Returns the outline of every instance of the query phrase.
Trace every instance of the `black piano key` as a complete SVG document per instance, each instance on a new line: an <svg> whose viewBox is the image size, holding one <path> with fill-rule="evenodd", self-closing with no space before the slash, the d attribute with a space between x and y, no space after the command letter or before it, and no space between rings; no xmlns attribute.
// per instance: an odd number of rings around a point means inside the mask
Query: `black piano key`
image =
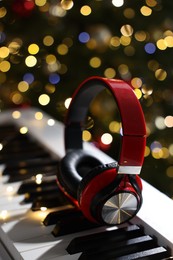
<svg viewBox="0 0 173 260"><path fill-rule="evenodd" d="M45 190L46 192L49 188L50 186L53 190L55 186L57 189L57 184L56 177L55 175L51 176L49 176L43 175L39 183L37 179L34 175L31 179L28 179L24 181L23 181L19 188L17 192L18 194L22 194L32 192Z"/></svg>
<svg viewBox="0 0 173 260"><path fill-rule="evenodd" d="M57 187L57 190L48 194L46 193L45 195L37 197L33 202L31 207L32 211L35 211L40 210L41 207L52 208L63 206L66 206L70 204L69 200L68 199Z"/></svg>
<svg viewBox="0 0 173 260"><path fill-rule="evenodd" d="M35 167L43 166L47 166L52 165L50 166L57 165L58 165L58 161L57 159L53 159L49 154L43 161L42 158L36 157L38 158L30 158L24 161L21 160L16 162L12 162L8 165L6 165L5 169L3 171L3 175L9 174L9 172L17 171L24 168L27 169Z"/></svg>
<svg viewBox="0 0 173 260"><path fill-rule="evenodd" d="M31 192L25 193L24 201L23 199L22 204L29 203L30 203L36 200L37 198L42 197L46 197L48 192L52 194L52 195L57 193L57 188L58 190L57 184L56 186L52 185L47 186L49 187L40 188L42 187L38 187L33 191L29 191Z"/></svg>
<svg viewBox="0 0 173 260"><path fill-rule="evenodd" d="M31 151L37 149L41 148L40 147L38 144L32 141L25 139L27 140L23 140L13 141L14 139L13 140L9 142L9 143L5 145L1 151L1 154L14 153L18 153L24 151L22 152Z"/></svg>
<svg viewBox="0 0 173 260"><path fill-rule="evenodd" d="M103 241L105 242L101 244L97 244L97 248L96 246L93 250L88 251L84 251L79 258L81 260L88 259L93 260L98 259L103 260L110 259L114 259L118 257L128 255L133 253L140 252L150 249L152 249L157 246L156 241L151 238L151 237L146 235L146 236L139 237L114 243L109 244L109 242L107 241Z"/></svg>
<svg viewBox="0 0 173 260"><path fill-rule="evenodd" d="M57 173L57 167L55 166L44 166L42 167L26 169L21 169L17 172L10 173L9 177L8 182L9 183L20 181L23 181L33 177L37 175L38 174L40 174L48 176L56 175Z"/></svg>
<svg viewBox="0 0 173 260"><path fill-rule="evenodd" d="M146 260L164 260L166 257L166 260L169 254L167 250L163 247L157 247L155 248L146 250L139 252L138 252L124 256L122 256L114 258L112 259L119 260L131 260L135 259ZM106 258L104 259L106 260ZM109 257L108 259L110 259Z"/></svg>
<svg viewBox="0 0 173 260"><path fill-rule="evenodd" d="M78 232L95 228L101 226L87 220L83 215L81 211L75 211L77 212L72 212L72 213L66 216L63 216L62 219L58 220L56 225L52 232L52 234L56 237L69 234L73 234L77 232Z"/></svg>
<svg viewBox="0 0 173 260"><path fill-rule="evenodd" d="M6 154L8 152L10 153L15 152L28 150L33 149L34 145L35 147L39 147L39 144L29 138L28 135L23 135L18 132L15 132L10 135L5 137L3 141L2 140L2 144L4 143L2 151L1 149L1 154Z"/></svg>
<svg viewBox="0 0 173 260"><path fill-rule="evenodd" d="M48 152L41 149L39 150L38 150L30 152L27 152L23 153L25 152L16 153L12 154L14 153L8 153L5 155L0 155L0 161L1 165L3 163L11 163L13 161L27 160L32 158L39 157L45 157L49 156Z"/></svg>
<svg viewBox="0 0 173 260"><path fill-rule="evenodd" d="M81 212L77 211L75 207L71 204L71 208L63 209L65 210L60 210L52 212L49 213L46 217L43 222L44 225L47 226L55 224L59 221L65 217L71 218L70 217L70 215L74 215L74 213L77 214L81 215Z"/></svg>
<svg viewBox="0 0 173 260"><path fill-rule="evenodd" d="M49 187L45 189L39 189L39 186L38 189L35 190L35 192L33 191L25 194L25 197L21 203L22 204L24 204L34 202L40 200L41 197L43 201L45 198L45 203L48 196L47 195L48 192L51 193L51 197L54 198L58 197L59 193L58 192L58 188L56 187ZM47 208L52 208L52 204L51 202L49 205L47 203ZM59 205L57 206L61 205L57 201L53 203L53 205ZM42 205L41 207L43 207ZM45 204L46 206L46 203Z"/></svg>
<svg viewBox="0 0 173 260"><path fill-rule="evenodd" d="M5 146L0 152L0 163L10 163L16 161L27 160L31 158L41 157L45 157L49 156L49 153L42 148L38 143L34 141L27 135L18 134L13 140L8 142Z"/></svg>
<svg viewBox="0 0 173 260"><path fill-rule="evenodd" d="M107 230L95 234L91 234L86 236L77 237L73 239L70 243L67 248L67 252L70 254L73 254L81 252L86 251L94 250L95 248L99 247L102 242L103 244L112 242L115 243L128 239L135 238L144 234L143 229L136 225L132 225L130 226L113 230Z"/></svg>

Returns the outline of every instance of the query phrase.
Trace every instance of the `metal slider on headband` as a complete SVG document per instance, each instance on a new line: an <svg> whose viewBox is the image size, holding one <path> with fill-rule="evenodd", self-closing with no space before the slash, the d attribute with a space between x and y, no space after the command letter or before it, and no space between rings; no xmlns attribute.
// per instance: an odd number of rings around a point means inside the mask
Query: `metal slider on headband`
<svg viewBox="0 0 173 260"><path fill-rule="evenodd" d="M118 174L132 174L137 175L135 174L139 175L141 171L142 167L143 166L121 166L121 164L118 168Z"/></svg>

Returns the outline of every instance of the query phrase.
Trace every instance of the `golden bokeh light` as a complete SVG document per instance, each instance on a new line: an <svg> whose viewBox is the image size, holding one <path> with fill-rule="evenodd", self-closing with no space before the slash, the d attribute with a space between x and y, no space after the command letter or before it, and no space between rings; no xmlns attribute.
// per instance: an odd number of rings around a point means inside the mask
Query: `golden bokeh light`
<svg viewBox="0 0 173 260"><path fill-rule="evenodd" d="M4 72L8 72L10 70L11 66L10 62L5 60L2 60L4 61L0 62L0 71Z"/></svg>
<svg viewBox="0 0 173 260"><path fill-rule="evenodd" d="M167 72L165 70L161 69L157 69L155 72L155 76L157 80L161 81L165 80L167 76Z"/></svg>
<svg viewBox="0 0 173 260"><path fill-rule="evenodd" d="M50 35L48 35L44 37L43 40L43 44L46 46L51 46L54 42L54 38Z"/></svg>
<svg viewBox="0 0 173 260"><path fill-rule="evenodd" d="M16 110L17 111L13 111L12 113L12 117L15 119L19 119L21 116L21 112Z"/></svg>
<svg viewBox="0 0 173 260"><path fill-rule="evenodd" d="M108 67L104 72L104 76L107 78L114 78L116 76L116 72L114 68L110 68Z"/></svg>
<svg viewBox="0 0 173 260"><path fill-rule="evenodd" d="M120 29L120 30L123 36L129 37L130 36L133 34L133 27L131 26L132 25L127 24L123 25Z"/></svg>
<svg viewBox="0 0 173 260"><path fill-rule="evenodd" d="M152 13L152 9L146 6L142 6L140 10L141 14L144 16L150 16Z"/></svg>
<svg viewBox="0 0 173 260"><path fill-rule="evenodd" d="M8 48L5 46L1 47L0 48L0 58L4 58L3 59L8 57L10 52L9 48Z"/></svg>
<svg viewBox="0 0 173 260"><path fill-rule="evenodd" d="M90 15L92 11L90 6L86 5L85 5L81 7L80 12L83 16L87 16Z"/></svg>
<svg viewBox="0 0 173 260"><path fill-rule="evenodd" d="M43 113L38 111L38 112L35 113L35 119L38 120L42 120L43 118Z"/></svg>
<svg viewBox="0 0 173 260"><path fill-rule="evenodd" d="M22 81L20 82L19 82L18 86L18 90L21 92L25 92L29 89L29 85L26 81Z"/></svg>
<svg viewBox="0 0 173 260"><path fill-rule="evenodd" d="M20 128L19 131L21 134L26 134L28 132L28 128L25 126L24 126Z"/></svg>
<svg viewBox="0 0 173 260"><path fill-rule="evenodd" d="M25 60L25 64L29 67L34 67L37 63L37 59L34 57L36 56L30 55L28 56L27 56Z"/></svg>
<svg viewBox="0 0 173 260"><path fill-rule="evenodd" d="M39 46L37 44L33 43L34 44L30 44L28 47L28 52L32 55L34 55L38 53L39 51Z"/></svg>
<svg viewBox="0 0 173 260"><path fill-rule="evenodd" d="M84 130L82 134L82 137L83 141L90 141L92 137L91 133L87 130Z"/></svg>
<svg viewBox="0 0 173 260"><path fill-rule="evenodd" d="M46 4L47 0L35 0L35 4L40 7L44 6Z"/></svg>
<svg viewBox="0 0 173 260"><path fill-rule="evenodd" d="M38 101L40 104L40 105L44 106L48 105L50 101L50 97L46 94L41 94L38 99Z"/></svg>
<svg viewBox="0 0 173 260"><path fill-rule="evenodd" d="M101 66L101 59L98 57L92 57L89 62L90 66L94 68L97 68Z"/></svg>

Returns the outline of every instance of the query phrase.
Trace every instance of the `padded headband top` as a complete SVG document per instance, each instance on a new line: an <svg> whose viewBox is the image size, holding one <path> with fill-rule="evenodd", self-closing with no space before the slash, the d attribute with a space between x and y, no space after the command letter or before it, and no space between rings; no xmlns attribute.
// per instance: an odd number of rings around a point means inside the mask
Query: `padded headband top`
<svg viewBox="0 0 173 260"><path fill-rule="evenodd" d="M90 104L93 99L105 88L109 90L112 94L119 109L122 123L123 134L122 138L120 155L118 160L119 166L119 173L130 173L139 174L142 166L144 155L145 146L146 138L146 132L144 116L139 102L131 87L128 84L121 80L107 79L95 76L87 79L80 85L74 93L72 100L69 107L66 120L65 133L65 150L74 149L82 149L83 145L82 134L82 127L84 123L88 110Z"/></svg>

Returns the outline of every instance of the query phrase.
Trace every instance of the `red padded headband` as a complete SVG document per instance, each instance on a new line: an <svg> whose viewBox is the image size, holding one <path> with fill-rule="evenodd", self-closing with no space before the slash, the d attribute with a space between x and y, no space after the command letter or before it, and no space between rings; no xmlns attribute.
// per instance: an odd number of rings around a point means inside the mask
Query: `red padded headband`
<svg viewBox="0 0 173 260"><path fill-rule="evenodd" d="M123 133L120 153L118 161L119 166L118 169L118 173L129 174L140 174L141 168L143 161L146 142L146 133L145 122L143 112L140 104L132 88L128 84L121 80L111 79L107 79L95 76L87 79L78 87L73 96L71 103L69 107L67 116L66 120L65 135L65 146L66 150L71 149L82 149L83 145L82 136L82 127L84 123L90 103L95 97L99 93L106 88L111 92L119 109L122 122Z"/></svg>

